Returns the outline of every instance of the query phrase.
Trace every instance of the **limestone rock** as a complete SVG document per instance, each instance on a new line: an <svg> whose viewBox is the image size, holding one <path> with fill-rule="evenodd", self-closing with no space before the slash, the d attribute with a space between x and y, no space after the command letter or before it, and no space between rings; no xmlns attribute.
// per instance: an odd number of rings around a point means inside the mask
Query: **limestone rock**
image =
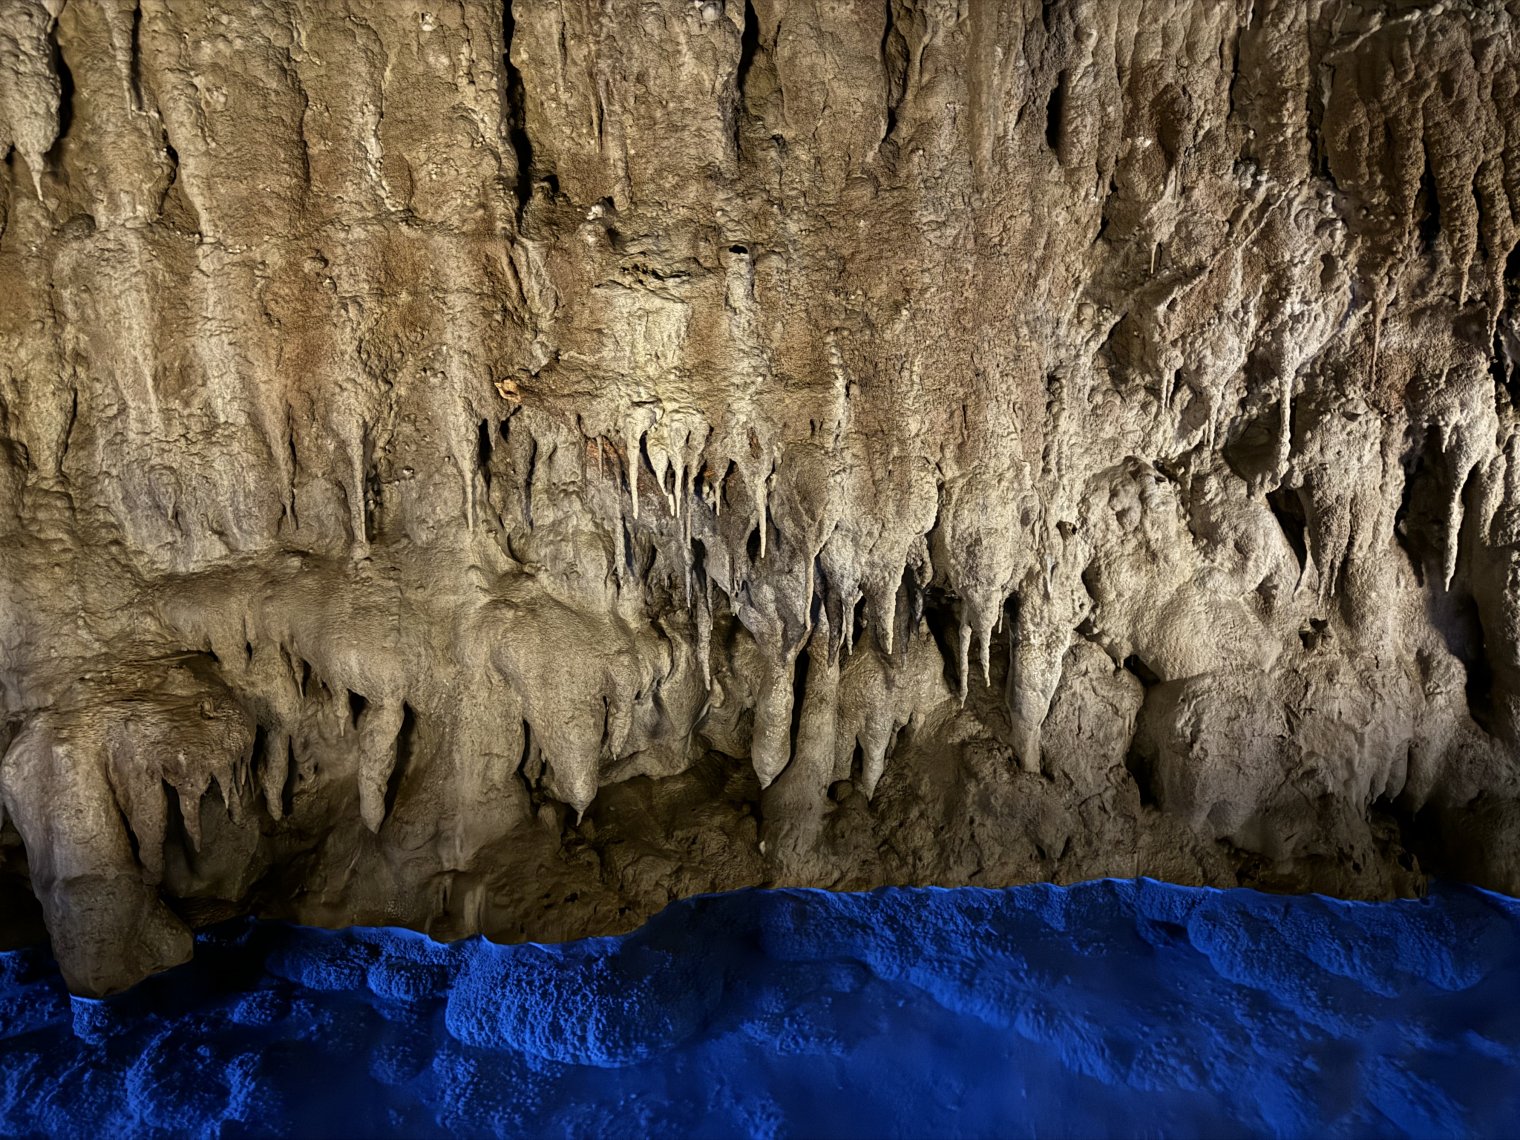
<svg viewBox="0 0 1520 1140"><path fill-rule="evenodd" d="M1433 869L1520 891L1520 115L1520 4L1410 0L891 0L890 4L793 0L395 0L0 0L0 899L35 893L73 986L107 992L188 954L187 926L239 911L540 940L625 929L680 894L758 884L992 883L1132 874L1382 895L1416 891Z"/></svg>

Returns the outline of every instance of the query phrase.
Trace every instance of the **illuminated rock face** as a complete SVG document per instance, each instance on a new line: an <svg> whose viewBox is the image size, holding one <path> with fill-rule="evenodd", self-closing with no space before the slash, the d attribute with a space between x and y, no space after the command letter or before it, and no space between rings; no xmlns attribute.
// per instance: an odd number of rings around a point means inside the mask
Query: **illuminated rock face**
<svg viewBox="0 0 1520 1140"><path fill-rule="evenodd" d="M326 924L361 922L541 939L625 929L676 895L775 881L837 887L1136 875L1385 895L1416 889L1430 868L1520 889L1520 328L1520 7L1383 0L880 2L347 3L0 0L0 784L3 899L35 893L72 985L108 991L189 953L186 924L244 909Z"/></svg>

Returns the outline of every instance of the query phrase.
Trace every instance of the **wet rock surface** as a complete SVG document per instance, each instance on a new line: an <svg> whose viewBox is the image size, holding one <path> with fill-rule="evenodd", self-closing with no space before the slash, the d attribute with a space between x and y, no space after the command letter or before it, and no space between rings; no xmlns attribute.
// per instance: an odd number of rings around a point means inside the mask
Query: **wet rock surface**
<svg viewBox="0 0 1520 1140"><path fill-rule="evenodd" d="M0 0L0 900L36 898L71 985L105 993L186 956L193 926L237 913L542 940L624 930L682 894L756 884L1008 883L1124 875L1384 896L1417 892L1431 869L1520 890L1520 446L1517 437L1520 8L1379 0L978 3L361 3ZM13 929L40 917L18 900Z"/></svg>

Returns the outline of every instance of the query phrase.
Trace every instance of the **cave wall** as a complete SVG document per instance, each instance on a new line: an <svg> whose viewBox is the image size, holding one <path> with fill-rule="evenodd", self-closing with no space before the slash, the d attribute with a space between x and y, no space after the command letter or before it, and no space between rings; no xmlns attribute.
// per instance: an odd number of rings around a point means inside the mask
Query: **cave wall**
<svg viewBox="0 0 1520 1140"><path fill-rule="evenodd" d="M677 895L755 884L988 883L1125 874L1385 895L1417 891L1431 869L1520 890L1520 378L1520 99L1520 4L1344 0L726 0L375 0L0 0L0 884L17 921L34 895L72 986L103 993L189 954L188 926L247 909L321 924L397 922L443 934L550 939L626 928Z"/></svg>

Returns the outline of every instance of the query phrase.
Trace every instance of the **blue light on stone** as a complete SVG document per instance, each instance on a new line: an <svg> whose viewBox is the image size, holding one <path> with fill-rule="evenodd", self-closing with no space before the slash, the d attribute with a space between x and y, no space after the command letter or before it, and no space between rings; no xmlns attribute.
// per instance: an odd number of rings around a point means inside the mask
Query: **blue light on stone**
<svg viewBox="0 0 1520 1140"><path fill-rule="evenodd" d="M499 946L477 939L446 946L406 931L366 929L330 932L245 920L201 934L195 962L104 1002L69 998L45 952L0 954L0 1133L99 1137L125 1135L921 1136L1520 1135L1520 902L1469 888L1441 887L1427 899L1375 904L1185 888L1143 880L991 890L887 889L856 895L794 890L744 892L678 902L632 935L556 945Z"/></svg>

